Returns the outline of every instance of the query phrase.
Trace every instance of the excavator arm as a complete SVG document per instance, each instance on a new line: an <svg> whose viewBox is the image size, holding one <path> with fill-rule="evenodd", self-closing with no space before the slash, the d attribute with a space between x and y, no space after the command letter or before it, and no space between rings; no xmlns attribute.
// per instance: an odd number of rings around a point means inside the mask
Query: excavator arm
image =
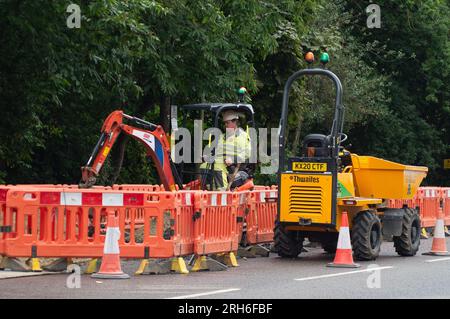
<svg viewBox="0 0 450 319"><path fill-rule="evenodd" d="M146 155L151 158L156 168L161 181L166 190L175 190L177 184L182 190L182 184L177 171L170 157L170 146L165 133L162 127L132 116L125 114L121 110L116 110L109 115L102 126L101 135L86 165L81 168L82 176L80 184L80 188L88 188L94 185L97 177L119 135L122 133L129 135L143 144L146 150ZM129 124L123 124L125 118Z"/></svg>

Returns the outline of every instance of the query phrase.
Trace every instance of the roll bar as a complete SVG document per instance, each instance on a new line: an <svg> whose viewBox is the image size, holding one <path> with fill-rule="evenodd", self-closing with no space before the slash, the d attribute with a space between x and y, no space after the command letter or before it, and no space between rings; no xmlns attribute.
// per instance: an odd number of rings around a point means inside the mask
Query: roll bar
<svg viewBox="0 0 450 319"><path fill-rule="evenodd" d="M337 160L339 153L338 149L340 141L339 137L343 130L344 116L344 107L342 103L342 98L343 92L342 85L338 77L332 72L325 69L314 68L310 69L304 69L296 72L289 77L284 88L282 104L282 112L280 122L279 149L279 165L278 170L280 174L284 170L285 162L285 135L287 123L289 96L290 90L293 83L298 77L309 75L320 75L328 77L334 82L336 89L335 112L330 135L332 140L332 157Z"/></svg>

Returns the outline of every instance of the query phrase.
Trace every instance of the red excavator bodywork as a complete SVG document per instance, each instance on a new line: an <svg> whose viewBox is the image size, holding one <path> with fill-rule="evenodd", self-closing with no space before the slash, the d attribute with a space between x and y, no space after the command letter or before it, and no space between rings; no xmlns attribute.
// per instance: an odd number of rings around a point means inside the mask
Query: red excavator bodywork
<svg viewBox="0 0 450 319"><path fill-rule="evenodd" d="M166 190L175 190L177 183L180 189L181 184L176 181L177 174L170 156L170 146L165 132L161 126L150 123L138 118L124 114L123 111L117 110L109 115L102 126L101 135L86 165L81 168L82 176L80 187L89 187L93 185L105 161L118 137L122 133L127 134L142 143L146 149L146 153L152 160L156 168L161 181ZM134 125L123 124L123 119L126 119Z"/></svg>

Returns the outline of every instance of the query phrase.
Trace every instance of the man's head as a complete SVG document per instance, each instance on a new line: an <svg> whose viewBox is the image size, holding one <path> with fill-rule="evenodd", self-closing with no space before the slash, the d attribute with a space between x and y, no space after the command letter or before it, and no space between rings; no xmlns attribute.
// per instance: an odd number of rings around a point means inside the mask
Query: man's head
<svg viewBox="0 0 450 319"><path fill-rule="evenodd" d="M225 126L226 129L235 129L238 127L238 123L239 117L238 113L232 110L228 110L223 113L223 119Z"/></svg>

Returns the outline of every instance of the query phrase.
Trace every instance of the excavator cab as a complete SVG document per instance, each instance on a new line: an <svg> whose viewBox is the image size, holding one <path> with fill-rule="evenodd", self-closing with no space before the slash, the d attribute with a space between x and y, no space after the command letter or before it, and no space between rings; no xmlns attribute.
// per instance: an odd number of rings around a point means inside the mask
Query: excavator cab
<svg viewBox="0 0 450 319"><path fill-rule="evenodd" d="M209 127L216 128L223 130L220 119L225 111L233 110L240 114L241 127L248 132L251 127L255 127L254 116L254 111L252 105L243 102L242 96L237 103L203 103L183 105L177 108L181 111L182 115L183 127L187 127L188 119L190 124L197 120L203 127L203 122L210 123ZM183 180L189 179L194 180L190 185L197 185L199 189L208 189L213 190L218 188L217 181L214 170L215 164L213 160L208 161L206 171L200 172L199 166L194 159L196 151L192 150L192 164L181 162L175 157L174 161L178 163L178 170ZM239 181L241 174L235 174L236 179L234 185L240 185L234 189L247 189L253 187L253 173L256 168L256 163L245 163L247 172L249 172L248 176L245 180ZM172 130L173 124L177 122L178 110L172 113ZM208 145L206 146L211 146L214 142L209 135L206 141ZM212 148L210 156L214 158L216 149ZM175 124L177 130L179 125ZM203 144L201 149L203 152Z"/></svg>

